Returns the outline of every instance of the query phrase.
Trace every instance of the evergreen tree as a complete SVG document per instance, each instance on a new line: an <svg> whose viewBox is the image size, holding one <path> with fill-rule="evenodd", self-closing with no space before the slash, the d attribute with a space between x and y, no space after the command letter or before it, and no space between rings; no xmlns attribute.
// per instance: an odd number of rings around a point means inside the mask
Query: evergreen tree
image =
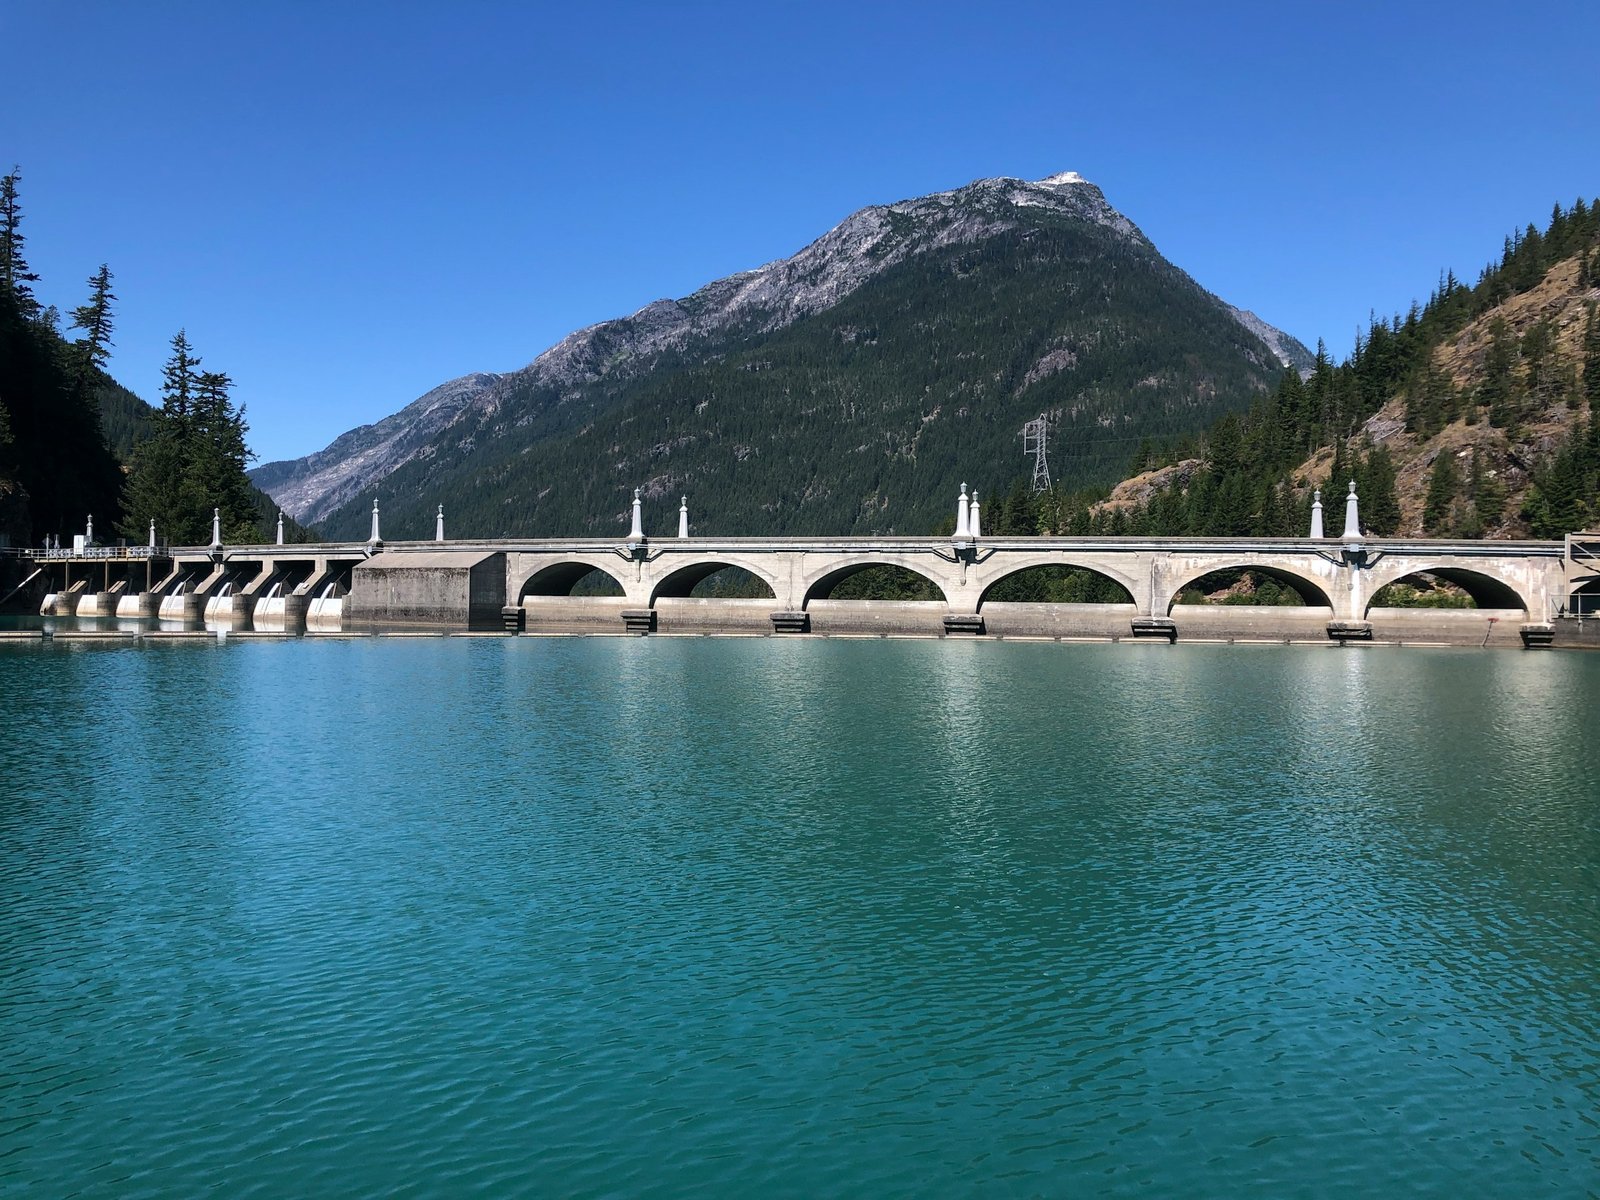
<svg viewBox="0 0 1600 1200"><path fill-rule="evenodd" d="M83 331L84 336L76 343L79 381L85 383L94 371L103 370L109 360L112 328L111 303L116 298L110 289L112 276L107 265L103 263L98 271L88 282L91 289L90 300L73 310L71 324L73 328Z"/></svg>
<svg viewBox="0 0 1600 1200"><path fill-rule="evenodd" d="M230 396L232 381L223 373L199 371L201 363L181 330L172 341L173 352L163 369L163 403L154 434L137 448L125 491L123 531L130 536L142 535L153 518L159 534L172 544L204 544L210 538L213 509L220 510L224 539L235 542L260 539L263 519L245 472L251 455L244 441L248 429L242 409L235 409Z"/></svg>
<svg viewBox="0 0 1600 1200"><path fill-rule="evenodd" d="M1361 512L1366 529L1376 536L1390 536L1399 529L1401 514L1396 485L1396 473L1388 447L1378 445L1369 452L1358 474L1358 494L1361 499Z"/></svg>
<svg viewBox="0 0 1600 1200"><path fill-rule="evenodd" d="M1490 527L1498 522L1503 513L1506 497L1505 487L1493 470L1487 466L1482 455L1474 447L1470 463L1468 482L1468 495L1480 533L1471 536L1480 536L1483 528Z"/></svg>
<svg viewBox="0 0 1600 1200"><path fill-rule="evenodd" d="M38 281L38 275L29 270L23 254L24 236L21 231L21 209L19 197L20 168L14 167L12 173L0 178L0 287L14 299L18 310L26 319L38 316L39 308L28 284Z"/></svg>
<svg viewBox="0 0 1600 1200"><path fill-rule="evenodd" d="M201 360L193 355L184 330L180 330L172 340L172 354L164 365L162 391L164 413L187 431L193 408L197 369Z"/></svg>
<svg viewBox="0 0 1600 1200"><path fill-rule="evenodd" d="M246 472L252 455L244 441L248 428L243 409L233 407L230 396L232 380L223 373L205 372L196 376L194 406L195 441L189 477L221 512L225 534L231 541L252 540L259 534L256 505Z"/></svg>
<svg viewBox="0 0 1600 1200"><path fill-rule="evenodd" d="M1486 352L1484 366L1485 376L1480 388L1480 403L1488 405L1490 422L1498 428L1513 429L1521 415L1521 387L1514 370L1518 349L1517 341L1503 318L1496 318L1490 328L1490 344Z"/></svg>
<svg viewBox="0 0 1600 1200"><path fill-rule="evenodd" d="M1588 305L1583 348L1583 362L1582 375L1583 393L1589 405L1589 418L1592 423L1600 414L1600 307L1592 302Z"/></svg>
<svg viewBox="0 0 1600 1200"><path fill-rule="evenodd" d="M8 454L5 474L19 483L26 494L27 541L44 532L66 537L82 528L85 515L93 512L104 528L115 525L123 476L101 433L95 407L75 389L69 372L67 348L45 323L24 313L15 295L0 288L0 393L8 413L13 445Z"/></svg>
<svg viewBox="0 0 1600 1200"><path fill-rule="evenodd" d="M1426 532L1436 535L1446 532L1452 506L1461 483L1452 453L1443 449L1435 459L1424 504L1423 525Z"/></svg>

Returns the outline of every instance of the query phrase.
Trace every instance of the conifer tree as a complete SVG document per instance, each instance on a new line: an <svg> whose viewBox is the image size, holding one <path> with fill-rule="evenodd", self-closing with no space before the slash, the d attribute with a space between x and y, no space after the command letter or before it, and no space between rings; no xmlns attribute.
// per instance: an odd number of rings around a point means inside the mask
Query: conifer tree
<svg viewBox="0 0 1600 1200"><path fill-rule="evenodd" d="M1475 447L1471 457L1468 481L1468 493L1480 529L1493 526L1503 514L1506 497L1505 487L1493 470L1485 464L1484 458Z"/></svg>
<svg viewBox="0 0 1600 1200"><path fill-rule="evenodd" d="M1369 452L1358 473L1358 494L1361 498L1361 514L1366 529L1376 536L1390 536L1398 530L1401 516L1396 483L1396 473L1388 447L1379 445Z"/></svg>
<svg viewBox="0 0 1600 1200"><path fill-rule="evenodd" d="M197 369L202 361L193 355L184 330L180 330L171 341L173 353L163 367L162 397L164 413L182 427L187 427L192 413Z"/></svg>
<svg viewBox="0 0 1600 1200"><path fill-rule="evenodd" d="M230 396L232 381L225 373L205 372L196 376L194 407L195 443L192 452L191 478L199 482L221 513L226 536L231 540L252 540L257 534L258 516L246 471L252 455L244 441L248 429L243 410L234 408Z"/></svg>
<svg viewBox="0 0 1600 1200"><path fill-rule="evenodd" d="M11 173L0 178L0 287L15 299L18 309L25 318L38 317L39 307L28 284L38 281L39 276L29 270L23 254L24 236L21 231L21 209L19 197L20 168L14 167Z"/></svg>
<svg viewBox="0 0 1600 1200"><path fill-rule="evenodd" d="M1441 450L1435 460L1424 505L1423 521L1424 531L1433 534L1438 534L1446 530L1450 514L1460 483L1453 456L1448 450Z"/></svg>
<svg viewBox="0 0 1600 1200"><path fill-rule="evenodd" d="M1480 402L1488 406L1490 422L1498 428L1509 429L1515 425L1520 414L1520 387L1513 370L1517 353L1517 341L1503 318L1496 318L1490 328L1491 342L1486 352L1484 366L1485 376L1480 388Z"/></svg>
<svg viewBox="0 0 1600 1200"><path fill-rule="evenodd" d="M125 532L132 537L143 533L153 518L160 534L173 544L202 544L209 539L213 509L220 510L226 540L251 542L260 536L259 516L245 471L251 455L244 441L248 429L242 410L234 408L230 395L232 382L226 374L200 371L201 359L194 354L183 330L172 341L173 352L163 369L163 407L158 416L155 434L138 447L124 493Z"/></svg>
<svg viewBox="0 0 1600 1200"><path fill-rule="evenodd" d="M1588 306L1584 340L1582 381L1584 394L1589 406L1589 418L1592 423L1600 414L1600 307L1592 302Z"/></svg>
<svg viewBox="0 0 1600 1200"><path fill-rule="evenodd" d="M110 290L112 276L107 264L102 264L97 273L88 281L91 291L90 300L72 311L71 327L83 331L84 335L76 344L78 355L78 376L81 385L95 369L103 370L109 360L112 328L111 302L117 298Z"/></svg>

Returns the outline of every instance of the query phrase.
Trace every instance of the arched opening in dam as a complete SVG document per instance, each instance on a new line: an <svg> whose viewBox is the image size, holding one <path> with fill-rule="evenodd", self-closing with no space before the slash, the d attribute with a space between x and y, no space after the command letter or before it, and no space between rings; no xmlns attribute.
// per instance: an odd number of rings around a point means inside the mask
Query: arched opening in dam
<svg viewBox="0 0 1600 1200"><path fill-rule="evenodd" d="M931 602L944 600L944 595L938 583L931 577L903 566L869 561L850 564L823 576L813 583L807 594L807 604L822 600L851 601Z"/></svg>
<svg viewBox="0 0 1600 1200"><path fill-rule="evenodd" d="M658 583L650 600L660 631L688 633L730 632L765 633L771 630L771 615L778 601L773 581L745 567L730 564L723 558L688 564L670 573Z"/></svg>
<svg viewBox="0 0 1600 1200"><path fill-rule="evenodd" d="M772 601L776 599L776 591L770 580L743 567L713 560L687 566L673 572L657 585L653 599L757 600Z"/></svg>
<svg viewBox="0 0 1600 1200"><path fill-rule="evenodd" d="M1571 593L1563 603L1567 615L1600 616L1600 578L1593 578L1584 583Z"/></svg>
<svg viewBox="0 0 1600 1200"><path fill-rule="evenodd" d="M1108 575L1088 568L1066 565L1040 565L1025 568L1002 577L988 587L979 601L980 611L991 604L1019 604L1034 603L1057 604L1130 605L1135 601L1128 588Z"/></svg>
<svg viewBox="0 0 1600 1200"><path fill-rule="evenodd" d="M556 632L575 632L611 629L621 625L623 611L629 607L624 584L616 575L590 562L568 561L551 564L537 571L522 583L516 599L517 606L523 609L527 628Z"/></svg>
<svg viewBox="0 0 1600 1200"><path fill-rule="evenodd" d="M614 575L589 563L577 562L564 562L551 565L530 576L522 586L519 601L537 597L619 598L625 594L623 585Z"/></svg>
<svg viewBox="0 0 1600 1200"><path fill-rule="evenodd" d="M1368 603L1369 614L1374 609L1495 610L1527 612L1527 604L1516 590L1503 581L1482 573L1460 568L1440 567L1410 573L1394 580L1375 591Z"/></svg>
<svg viewBox="0 0 1600 1200"><path fill-rule="evenodd" d="M1125 584L1101 572L1084 567L1058 563L1028 566L995 579L983 592L977 605L987 632L997 636L1112 637L1127 633L1130 618L1137 613L1133 595Z"/></svg>
<svg viewBox="0 0 1600 1200"><path fill-rule="evenodd" d="M931 577L904 565L883 562L880 558L868 558L843 565L813 580L802 601L814 632L855 634L897 632L940 634L950 603L939 583Z"/></svg>
<svg viewBox="0 0 1600 1200"><path fill-rule="evenodd" d="M1515 644L1521 625L1533 615L1522 596L1509 584L1484 573L1459 567L1432 567L1402 575L1374 591L1364 612L1375 637L1409 640L1479 641L1483 644ZM1539 612L1536 619L1545 619L1547 615Z"/></svg>
<svg viewBox="0 0 1600 1200"><path fill-rule="evenodd" d="M1233 563L1196 573L1173 588L1166 615L1175 623L1179 638L1265 639L1324 639L1335 610L1331 596L1317 580L1283 567L1253 563Z"/></svg>
<svg viewBox="0 0 1600 1200"><path fill-rule="evenodd" d="M1212 606L1290 608L1309 608L1332 611L1332 601L1321 585L1313 580L1286 569L1253 565L1231 566L1209 571L1195 577L1174 588L1168 615L1179 610Z"/></svg>

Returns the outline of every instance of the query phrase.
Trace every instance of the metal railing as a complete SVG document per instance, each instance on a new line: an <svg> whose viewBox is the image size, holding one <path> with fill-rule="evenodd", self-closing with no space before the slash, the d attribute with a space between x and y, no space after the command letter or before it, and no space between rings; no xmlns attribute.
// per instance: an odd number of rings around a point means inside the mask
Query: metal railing
<svg viewBox="0 0 1600 1200"><path fill-rule="evenodd" d="M117 546L96 545L77 550L71 547L50 548L16 547L8 548L7 553L13 556L35 561L74 561L95 560L120 561L170 557L170 548L165 546L151 547L147 545Z"/></svg>

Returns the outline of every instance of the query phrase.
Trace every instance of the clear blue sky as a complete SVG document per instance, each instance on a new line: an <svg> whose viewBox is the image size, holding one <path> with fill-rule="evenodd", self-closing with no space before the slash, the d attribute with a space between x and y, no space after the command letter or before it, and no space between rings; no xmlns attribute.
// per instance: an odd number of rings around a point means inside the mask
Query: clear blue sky
<svg viewBox="0 0 1600 1200"><path fill-rule="evenodd" d="M518 368L571 330L793 252L857 208L958 186L979 177L1080 171L1202 285L1297 335L1343 355L1370 309L1390 313L1425 295L1444 266L1472 279L1514 226L1545 222L1553 203L1600 194L1600 3L1562 0L1525 10L1496 3L1195 4L689 3L612 4L112 3L0 0L5 67L0 162L21 165L28 251L42 300L70 310L99 262L111 264L119 298L113 373L153 402L172 333L184 326L207 367L232 374L262 461L305 454L461 373Z"/></svg>

